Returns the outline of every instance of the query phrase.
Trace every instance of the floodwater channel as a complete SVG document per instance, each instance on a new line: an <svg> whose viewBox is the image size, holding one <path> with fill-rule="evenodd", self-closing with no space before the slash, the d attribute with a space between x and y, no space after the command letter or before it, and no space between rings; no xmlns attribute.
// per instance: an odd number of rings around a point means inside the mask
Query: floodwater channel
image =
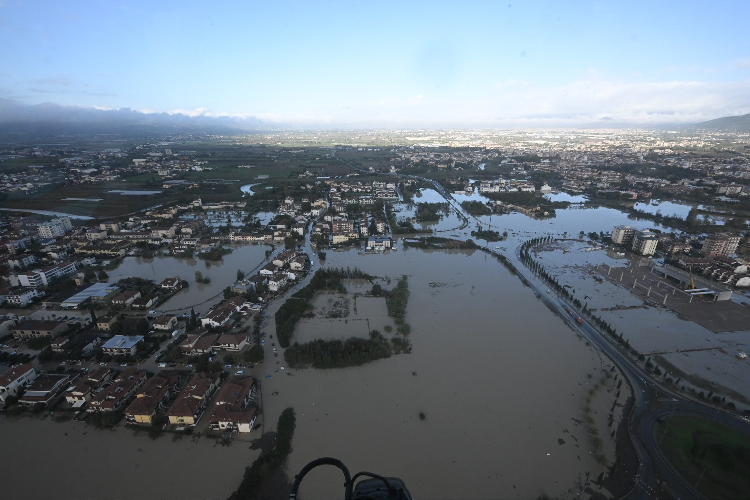
<svg viewBox="0 0 750 500"><path fill-rule="evenodd" d="M391 279L391 288L402 274L408 275L410 294L406 320L411 326L412 353L398 355L359 367L335 370L287 370L263 381L264 395L276 390L280 395L264 399L265 426L273 425L284 407L295 407L297 426L288 468L291 477L309 461L326 455L342 459L352 471L363 470L401 477L416 498L534 498L543 494L563 498L575 498L588 472L594 478L605 468L593 459L590 435L583 424L587 392L604 373L599 356L495 259L478 251L428 251L412 249L384 254L360 255L357 251L329 252L327 267L357 267L372 275ZM337 471L316 471L307 476L301 491L308 498L336 498L342 493ZM309 340L315 327L320 328L320 337L331 337L323 322L309 322L300 333ZM598 413L605 414L614 400L607 400Z"/></svg>
<svg viewBox="0 0 750 500"><path fill-rule="evenodd" d="M218 302L225 287L232 285L236 280L238 270L248 273L266 262L265 252L271 247L264 245L252 244L250 245L226 245L232 252L223 256L219 261L205 261L198 258L177 258L170 256L157 256L153 258L126 257L121 265L108 273L112 282L129 277L139 277L155 281L157 284L166 278L175 277L188 281L189 287L179 291L164 303L158 306L158 310L171 311L188 310L194 305L196 313L206 313L214 302ZM200 271L203 276L211 279L210 284L196 283L195 271ZM218 295L215 300L208 300Z"/></svg>

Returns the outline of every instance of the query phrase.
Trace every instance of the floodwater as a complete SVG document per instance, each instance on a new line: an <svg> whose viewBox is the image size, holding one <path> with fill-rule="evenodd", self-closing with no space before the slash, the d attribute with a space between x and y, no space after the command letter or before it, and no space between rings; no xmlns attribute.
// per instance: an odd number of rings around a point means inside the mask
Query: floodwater
<svg viewBox="0 0 750 500"><path fill-rule="evenodd" d="M111 190L107 193L112 193L119 194L125 196L130 196L128 195L137 196L147 196L159 194L164 191L158 190Z"/></svg>
<svg viewBox="0 0 750 500"><path fill-rule="evenodd" d="M590 437L582 423L587 390L603 375L600 357L497 261L481 252L450 252L412 250L361 256L356 251L328 252L328 267L355 266L373 275L391 279L390 288L403 273L409 276L410 295L406 320L411 326L412 353L395 356L360 367L336 370L286 370L284 376L277 372L263 382L263 394L278 390L279 396L264 399L265 426L273 425L284 407L294 406L297 416L297 426L288 470L291 477L308 462L322 456L338 457L351 469L401 477L416 498L535 498L541 494L570 499L580 490L576 482L590 472L594 478L604 469L593 460ZM315 472L307 476L301 491L308 498L336 498L341 494L337 472ZM603 398L599 412L607 412L615 396ZM268 312L269 322L265 328L272 331L273 306Z"/></svg>
<svg viewBox="0 0 750 500"><path fill-rule="evenodd" d="M652 200L647 203L635 203L634 208L637 210L653 214L660 213L665 216L674 216L685 219L693 207L695 206L686 204L667 201ZM702 206L698 206L698 208L703 208Z"/></svg>
<svg viewBox="0 0 750 500"><path fill-rule="evenodd" d="M591 265L604 264L604 275L608 266L624 268L628 263L610 258L604 250L585 252L586 244L570 242L554 245L555 249L537 252L536 259L556 276L561 284L570 286L577 297L623 335L639 353L661 353L666 359L685 372L690 373L732 389L750 399L750 364L736 359L737 350L750 350L750 331L716 334L694 322L682 318L668 310L651 306L644 306L643 300L638 296L631 294L628 288L616 285L608 281L598 282L592 277ZM612 271L612 276L616 281L621 273L626 271ZM651 298L656 302L660 301L660 297L655 295Z"/></svg>
<svg viewBox="0 0 750 500"><path fill-rule="evenodd" d="M348 294L334 293L320 293L313 301L313 311L315 317L301 319L295 329L295 340L302 343L317 339L331 340L336 339L343 340L350 337L369 338L370 331L377 330L383 333L386 326L396 329L392 319L388 315L384 297L369 297L356 295L369 291L372 285L357 288L347 285Z"/></svg>
<svg viewBox="0 0 750 500"><path fill-rule="evenodd" d="M178 499L183 500L226 499L241 482L245 467L251 465L260 451L249 450L249 443L235 442L229 447L220 446L213 440L186 436L174 442L170 434L151 440L144 432L136 436L134 431L121 427L113 431L96 429L81 422L55 422L50 419L2 417L4 451L0 456L0 467L3 471L3 484L0 498L17 500L102 499Z"/></svg>
<svg viewBox="0 0 750 500"><path fill-rule="evenodd" d="M95 218L88 216L84 216L55 211L24 209L0 208L0 210L6 211L21 212L32 213L42 215L54 216L59 217L68 217L72 219L87 220L92 220Z"/></svg>
<svg viewBox="0 0 750 500"><path fill-rule="evenodd" d="M178 292L166 302L158 306L158 310L169 311L189 310L191 306L195 306L195 311L202 314L208 311L211 305L218 301L224 288L233 284L236 280L237 270L253 274L266 262L265 251L270 247L263 245L229 245L233 252L224 256L220 261L206 261L196 258L157 257L150 259L138 257L127 257L117 269L108 272L111 282L115 282L123 278L135 276L155 281L157 284L167 277L178 277L189 282L189 287ZM196 283L195 278L195 271L200 271L204 277L209 277L212 281L208 284Z"/></svg>

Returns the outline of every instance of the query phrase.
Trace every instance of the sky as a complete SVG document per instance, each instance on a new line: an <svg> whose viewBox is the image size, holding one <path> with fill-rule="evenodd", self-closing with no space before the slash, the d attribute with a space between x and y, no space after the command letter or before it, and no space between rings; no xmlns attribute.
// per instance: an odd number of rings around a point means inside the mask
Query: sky
<svg viewBox="0 0 750 500"><path fill-rule="evenodd" d="M750 37L747 32L750 1L570 1L364 1L220 1L0 0L0 97L28 104L49 103L110 109L127 107L138 111L255 117L270 124L294 127L367 128L488 128L574 126L605 122L639 125L688 124L724 116L750 113Z"/></svg>

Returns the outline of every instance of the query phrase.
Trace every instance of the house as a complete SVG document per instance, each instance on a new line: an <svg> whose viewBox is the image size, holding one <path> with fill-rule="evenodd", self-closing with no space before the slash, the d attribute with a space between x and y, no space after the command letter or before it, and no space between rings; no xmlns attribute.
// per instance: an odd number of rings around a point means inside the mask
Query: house
<svg viewBox="0 0 750 500"><path fill-rule="evenodd" d="M68 331L68 324L64 321L32 321L26 321L10 329L11 332L16 340L21 340L26 341L35 338L55 338Z"/></svg>
<svg viewBox="0 0 750 500"><path fill-rule="evenodd" d="M150 294L137 298L130 304L133 309L148 309L154 306L158 301L159 296L156 294Z"/></svg>
<svg viewBox="0 0 750 500"><path fill-rule="evenodd" d="M92 333L82 333L78 335L78 341L83 347L81 348L83 356L87 356L91 354L98 346L102 344L103 340L102 338L103 336L96 333ZM105 334L104 337L108 337Z"/></svg>
<svg viewBox="0 0 750 500"><path fill-rule="evenodd" d="M162 370L146 382L136 393L136 397L128 406L125 411L126 422L142 425L151 425L158 409L166 410L166 403L171 396L174 389L179 383L181 379L179 371L175 370Z"/></svg>
<svg viewBox="0 0 750 500"><path fill-rule="evenodd" d="M277 266L272 263L274 262L272 262L265 265L260 269L259 274L262 276L269 277L273 275L277 270Z"/></svg>
<svg viewBox="0 0 750 500"><path fill-rule="evenodd" d="M10 304L19 307L25 307L35 298L43 296L43 293L32 287L16 287L11 289L5 298L9 305Z"/></svg>
<svg viewBox="0 0 750 500"><path fill-rule="evenodd" d="M248 343L248 334L239 334L223 333L218 339L216 343L216 348L231 351L241 351Z"/></svg>
<svg viewBox="0 0 750 500"><path fill-rule="evenodd" d="M219 385L221 380L221 374L218 372L209 374L203 373L196 374L187 384L185 389L177 398L167 412L170 424L175 425L196 425L203 413L209 400Z"/></svg>
<svg viewBox="0 0 750 500"><path fill-rule="evenodd" d="M70 338L66 336L64 337L59 337L51 342L50 345L51 350L55 352L64 352L65 346L69 344Z"/></svg>
<svg viewBox="0 0 750 500"><path fill-rule="evenodd" d="M392 246L392 242L391 238L387 237L368 237L367 248L370 249L390 249Z"/></svg>
<svg viewBox="0 0 750 500"><path fill-rule="evenodd" d="M16 397L24 386L36 379L37 374L32 364L24 364L14 366L0 375L0 401L5 403L8 397Z"/></svg>
<svg viewBox="0 0 750 500"><path fill-rule="evenodd" d="M214 430L232 430L240 432L250 432L255 421L256 417L254 408L247 405L255 399L255 380L251 377L241 377L226 382L217 395L215 406L209 418L209 427Z"/></svg>
<svg viewBox="0 0 750 500"><path fill-rule="evenodd" d="M277 292L284 287L288 281L288 278L286 274L281 272L275 274L270 278L268 282L268 289L274 292Z"/></svg>
<svg viewBox="0 0 750 500"><path fill-rule="evenodd" d="M80 374L73 375L63 374L45 374L37 377L28 387L24 393L19 399L19 405L31 407L40 404L47 406L54 402L70 385L72 381L78 378Z"/></svg>
<svg viewBox="0 0 750 500"><path fill-rule="evenodd" d="M280 268L288 264L293 260L297 253L297 252L292 250L288 250L281 253L271 262L278 268Z"/></svg>
<svg viewBox="0 0 750 500"><path fill-rule="evenodd" d="M296 271L303 271L306 263L306 258L303 256L299 256L290 262L290 269Z"/></svg>
<svg viewBox="0 0 750 500"><path fill-rule="evenodd" d="M106 387L92 398L87 409L88 412L99 412L116 411L120 410L142 385L146 382L147 374L146 370L138 370L135 368L128 368L121 373L117 379L110 385Z"/></svg>
<svg viewBox="0 0 750 500"><path fill-rule="evenodd" d="M255 291L255 283L247 280L243 280L237 282L232 285L231 291L234 293L244 294Z"/></svg>
<svg viewBox="0 0 750 500"><path fill-rule="evenodd" d="M177 277L172 278L166 278L158 285L160 289L169 292L176 292L182 288L182 281Z"/></svg>
<svg viewBox="0 0 750 500"><path fill-rule="evenodd" d="M65 394L66 399L69 405L74 408L80 408L90 400L94 394L99 392L101 387L107 382L111 380L114 373L112 369L104 367L100 367L86 376L75 385L69 388Z"/></svg>
<svg viewBox="0 0 750 500"><path fill-rule="evenodd" d="M114 355L134 355L137 349L138 344L143 341L144 337L142 336L131 336L115 335L102 345L102 349L105 354Z"/></svg>
<svg viewBox="0 0 750 500"><path fill-rule="evenodd" d="M116 306L128 306L132 304L134 300L141 297L140 291L128 290L113 298L111 303Z"/></svg>
<svg viewBox="0 0 750 500"><path fill-rule="evenodd" d="M221 304L221 307L231 309L235 311L235 312L239 312L241 308L245 305L246 301L243 297L232 297L228 299Z"/></svg>
<svg viewBox="0 0 750 500"><path fill-rule="evenodd" d="M101 317L97 319L96 325L98 330L105 331L109 331L113 324L117 322L117 315L107 315Z"/></svg>
<svg viewBox="0 0 750 500"><path fill-rule="evenodd" d="M201 318L201 325L204 327L209 327L218 328L228 323L232 315L236 311L234 307L225 307L222 304L207 313L207 315Z"/></svg>
<svg viewBox="0 0 750 500"><path fill-rule="evenodd" d="M163 315L156 318L153 322L153 327L155 330L168 331L173 331L177 326L177 317L173 315Z"/></svg>
<svg viewBox="0 0 750 500"><path fill-rule="evenodd" d="M203 354L210 354L214 352L214 345L219 338L219 334L212 334L204 333L198 335L192 334L188 335L186 339L179 346L183 354L191 356L195 356Z"/></svg>

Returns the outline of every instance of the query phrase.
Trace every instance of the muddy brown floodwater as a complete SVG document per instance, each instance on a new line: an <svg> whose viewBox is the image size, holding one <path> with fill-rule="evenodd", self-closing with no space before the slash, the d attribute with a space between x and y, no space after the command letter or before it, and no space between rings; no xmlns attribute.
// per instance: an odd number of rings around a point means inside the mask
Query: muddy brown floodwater
<svg viewBox="0 0 750 500"><path fill-rule="evenodd" d="M252 374L262 380L263 432L272 431L283 408L294 406L298 422L287 470L291 478L309 461L326 455L342 459L352 471L365 470L403 478L416 498L446 499L535 498L544 494L557 498L576 498L588 476L591 490L600 490L590 482L606 469L595 458L591 425L603 427L615 399L611 382L593 398L591 424L586 424L587 393L611 367L498 262L482 253L410 250L378 255L361 255L356 251L328 252L328 266L358 267L375 276L392 278L389 289L403 273L409 276L410 295L406 320L411 326L412 353L398 355L360 367L336 370L279 370L267 344L265 365L257 365ZM3 452L0 457L3 480L0 498L29 499L127 498L132 499L194 499L225 498L239 485L243 471L259 454L244 441L225 448L206 438L175 441L166 436L155 441L120 426L116 431L99 431L78 422L54 423L48 418L3 418ZM331 295L320 300L321 310L349 307L349 317L328 336L348 335L348 324L361 335L368 319L376 329L391 324L381 299L355 300L352 292L364 293L369 286L352 284L339 305ZM315 471L306 478L301 492L306 499L342 498L341 478L334 471ZM251 267L265 256L261 248L235 254L236 263L225 257L226 286L238 268ZM609 429L599 429L607 465L615 459ZM302 327L304 337L312 337L325 323L316 318ZM273 316L281 301L270 306L264 330L274 333ZM127 275L150 263L134 261L119 271ZM156 276L187 273L183 270L154 267Z"/></svg>
<svg viewBox="0 0 750 500"><path fill-rule="evenodd" d="M328 253L328 267L358 267L373 275L395 279L408 274L410 294L406 320L411 326L412 353L399 355L360 367L335 370L289 370L263 382L266 431L286 406L294 406L298 422L288 469L292 477L309 461L326 455L342 459L352 471L364 470L403 478L414 497L440 499L467 498L535 498L543 493L556 498L576 498L588 473L592 481L606 468L595 461L591 436L584 422L587 393L605 373L599 356L497 261L480 252L423 251L414 249L379 255L360 255L355 251ZM337 470L314 471L306 479L301 490L305 498L341 498L343 492ZM600 416L609 412L616 396L596 397L594 412ZM307 341L317 325L308 323L302 330ZM613 446L605 446L608 464L614 461ZM608 428L599 434L609 440ZM272 390L280 395L268 398Z"/></svg>
<svg viewBox="0 0 750 500"><path fill-rule="evenodd" d="M0 498L9 500L112 499L182 499L186 500L225 499L235 490L241 481L244 470L260 453L245 442L236 442L227 447L216 444L216 440L187 436L175 442L169 434L152 441L144 432L137 435L130 429L119 427L115 431L100 430L81 422L54 422L50 418L2 418L3 451L0 455L0 466L3 476Z"/></svg>

